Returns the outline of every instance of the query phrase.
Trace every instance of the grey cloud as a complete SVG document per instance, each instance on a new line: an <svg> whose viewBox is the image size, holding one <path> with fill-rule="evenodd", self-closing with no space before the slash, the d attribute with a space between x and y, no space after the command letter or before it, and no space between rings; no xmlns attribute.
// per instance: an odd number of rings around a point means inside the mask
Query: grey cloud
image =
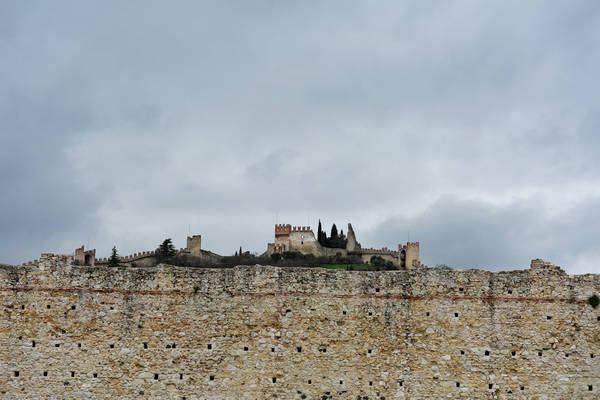
<svg viewBox="0 0 600 400"><path fill-rule="evenodd" d="M376 235L377 223L398 214L423 235L424 254L451 255L439 262L486 265L524 263L540 238L530 233L511 246L512 228L502 226L502 218L531 222L531 226L556 228L556 210L565 208L590 226L599 220L590 205L598 196L597 132L598 53L600 7L593 1L549 4L545 2L379 2L313 3L301 2L177 2L144 1L87 3L69 1L39 2L0 4L0 65L0 178L6 191L0 200L0 261L15 262L34 257L42 250L70 251L83 240L106 256L114 243L123 253L151 249L167 235L181 246L188 227L204 236L204 244L227 254L240 245L260 253L271 236L276 214L280 221L302 225L319 217L328 222L350 221L372 231L373 242L397 242L398 232L384 224ZM519 258L509 258L495 246L480 240L469 258L455 239L455 228L468 238L471 231L501 239ZM577 265L600 260L590 243ZM531 205L541 199L546 214ZM422 215L428 208L440 223ZM446 213L463 213L459 222ZM482 201L466 207L466 198ZM447 206L437 201L447 195ZM498 204L513 204L500 210Z"/></svg>

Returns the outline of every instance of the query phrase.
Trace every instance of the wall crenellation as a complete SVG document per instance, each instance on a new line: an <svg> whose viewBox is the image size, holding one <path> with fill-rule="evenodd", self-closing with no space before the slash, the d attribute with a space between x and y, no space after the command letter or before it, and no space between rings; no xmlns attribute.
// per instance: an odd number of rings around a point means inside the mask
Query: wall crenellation
<svg viewBox="0 0 600 400"><path fill-rule="evenodd" d="M7 398L77 398L262 399L266 398L299 399L427 399L438 398L543 399L598 399L600 390L600 311L588 303L589 296L600 293L600 274L570 276L558 267L541 260L533 260L530 269L506 272L428 268L394 271L340 271L317 268L281 268L266 266L244 266L222 269L177 267L165 265L143 268L75 265L71 256L44 254L37 263L18 267L0 266L0 346L10 350L0 352L0 394Z"/></svg>

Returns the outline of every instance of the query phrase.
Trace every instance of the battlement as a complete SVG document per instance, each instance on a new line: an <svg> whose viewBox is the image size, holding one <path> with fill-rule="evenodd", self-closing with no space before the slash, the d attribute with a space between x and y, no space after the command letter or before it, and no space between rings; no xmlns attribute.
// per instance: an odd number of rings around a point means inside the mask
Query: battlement
<svg viewBox="0 0 600 400"><path fill-rule="evenodd" d="M289 235L290 234L292 230L292 226L289 224L279 224L275 225L275 236Z"/></svg>
<svg viewBox="0 0 600 400"><path fill-rule="evenodd" d="M312 230L310 226L293 226L291 229L292 232L312 232Z"/></svg>
<svg viewBox="0 0 600 400"><path fill-rule="evenodd" d="M358 252L362 254L383 254L396 256L398 255L398 251L393 250L386 248L388 247L384 247L380 249L370 248L360 248L354 252Z"/></svg>

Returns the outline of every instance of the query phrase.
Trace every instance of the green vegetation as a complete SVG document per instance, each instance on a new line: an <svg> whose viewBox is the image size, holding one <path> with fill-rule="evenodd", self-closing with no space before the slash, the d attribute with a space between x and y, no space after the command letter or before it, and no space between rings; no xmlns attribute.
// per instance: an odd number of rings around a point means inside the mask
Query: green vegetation
<svg viewBox="0 0 600 400"><path fill-rule="evenodd" d="M342 229L339 234L336 226L334 223L331 229L331 233L329 237L327 237L326 233L322 230L322 226L320 220L319 221L317 236L317 240L323 247L334 248L345 248L347 243L347 239L344 234Z"/></svg>
<svg viewBox="0 0 600 400"><path fill-rule="evenodd" d="M395 265L390 261L386 261L380 256L375 255L373 256L372 256L370 261L372 265L374 265L380 268L380 269L393 270L397 269Z"/></svg>
<svg viewBox="0 0 600 400"><path fill-rule="evenodd" d="M588 299L589 303L593 308L597 308L600 303L600 298L596 295L595 294Z"/></svg>
<svg viewBox="0 0 600 400"><path fill-rule="evenodd" d="M177 253L177 252L172 242L171 238L166 238L160 245L157 250L157 254L160 258L167 259L174 257Z"/></svg>
<svg viewBox="0 0 600 400"><path fill-rule="evenodd" d="M116 247L117 246L113 246L110 258L108 260L107 266L110 267L119 267L120 265L118 253Z"/></svg>
<svg viewBox="0 0 600 400"><path fill-rule="evenodd" d="M376 270L380 269L376 266L369 264L364 263L362 264L325 264L320 266L320 267L328 269L336 269L357 270Z"/></svg>

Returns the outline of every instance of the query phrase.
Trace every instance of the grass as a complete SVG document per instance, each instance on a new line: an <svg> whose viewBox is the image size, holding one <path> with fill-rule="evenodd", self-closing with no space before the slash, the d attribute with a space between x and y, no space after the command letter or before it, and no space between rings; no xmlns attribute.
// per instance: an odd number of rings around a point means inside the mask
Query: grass
<svg viewBox="0 0 600 400"><path fill-rule="evenodd" d="M346 268L351 267L354 269L363 269L376 270L377 268L376 266L369 264L326 264L320 266L327 269L348 269Z"/></svg>

